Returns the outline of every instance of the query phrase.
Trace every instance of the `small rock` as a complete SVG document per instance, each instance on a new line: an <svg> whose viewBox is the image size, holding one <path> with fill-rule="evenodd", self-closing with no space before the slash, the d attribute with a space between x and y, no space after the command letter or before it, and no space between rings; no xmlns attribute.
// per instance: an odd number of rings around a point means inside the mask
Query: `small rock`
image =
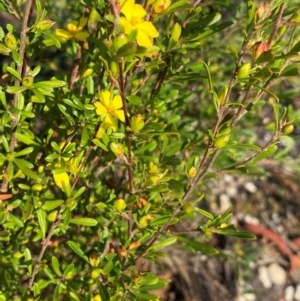
<svg viewBox="0 0 300 301"><path fill-rule="evenodd" d="M272 263L268 268L268 270L269 276L271 280L275 285L282 286L285 284L287 276L286 272L280 265L276 263Z"/></svg>
<svg viewBox="0 0 300 301"><path fill-rule="evenodd" d="M255 193L257 191L257 187L251 182L248 182L244 184L245 189L249 192L251 193Z"/></svg>
<svg viewBox="0 0 300 301"><path fill-rule="evenodd" d="M293 299L295 288L292 286L288 286L285 290L285 300L288 301L292 301L295 299Z"/></svg>
<svg viewBox="0 0 300 301"><path fill-rule="evenodd" d="M300 284L298 284L296 288L295 295L294 293L294 298L296 301L300 301Z"/></svg>
<svg viewBox="0 0 300 301"><path fill-rule="evenodd" d="M268 289L272 287L272 282L269 275L267 267L263 266L260 266L258 270L259 275L259 279L262 283L265 288Z"/></svg>
<svg viewBox="0 0 300 301"><path fill-rule="evenodd" d="M226 194L221 194L220 197L220 210L221 212L225 212L232 204L228 195Z"/></svg>

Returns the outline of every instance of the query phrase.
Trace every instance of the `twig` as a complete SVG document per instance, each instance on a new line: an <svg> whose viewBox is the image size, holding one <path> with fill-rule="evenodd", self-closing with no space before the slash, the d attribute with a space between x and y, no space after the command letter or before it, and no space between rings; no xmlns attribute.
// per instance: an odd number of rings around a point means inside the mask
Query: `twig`
<svg viewBox="0 0 300 301"><path fill-rule="evenodd" d="M130 128L130 122L127 108L126 97L125 85L123 73L123 62L121 58L119 60L119 83L120 93L122 100L123 109L125 117L126 131L126 138L125 136L128 155L127 153L127 163L126 161L127 170L129 185L129 194L133 194L135 190L134 189L133 170L132 166L131 145L131 134L129 130ZM128 237L131 237L132 233L133 222L132 215L132 204L130 207L130 217L128 221Z"/></svg>
<svg viewBox="0 0 300 301"><path fill-rule="evenodd" d="M70 90L73 90L74 88L75 83L78 77L79 70L79 66L82 55L82 48L83 46L81 41L79 44L78 42L78 47L76 55L73 66L71 73L69 86Z"/></svg>
<svg viewBox="0 0 300 301"><path fill-rule="evenodd" d="M29 280L28 288L31 289L31 287L32 287L39 268L45 252L52 237L54 230L56 229L60 222L60 217L58 212L58 217L54 223L52 224L47 236L43 243L42 248L40 252L37 260L34 266L32 274Z"/></svg>
<svg viewBox="0 0 300 301"><path fill-rule="evenodd" d="M282 3L280 6L276 19L274 25L273 29L268 41L269 46L271 46L271 44L280 26L281 21L284 8L285 4L286 3Z"/></svg>
<svg viewBox="0 0 300 301"><path fill-rule="evenodd" d="M19 56L22 63L17 66L17 73L22 76L25 69L25 57L26 39L26 35L28 24L29 19L33 2L33 0L28 0L26 3L23 17L20 35L20 41ZM17 114L12 114L11 133L11 137L10 144L9 148L11 153L14 152L17 140L16 137L16 131L18 123L18 118ZM3 181L1 187L1 192L7 192L8 184L7 177L3 177ZM13 100L13 107L18 109L19 97L19 93L15 93ZM20 86L20 81L16 78L13 85L17 87ZM4 173L7 174L7 167Z"/></svg>

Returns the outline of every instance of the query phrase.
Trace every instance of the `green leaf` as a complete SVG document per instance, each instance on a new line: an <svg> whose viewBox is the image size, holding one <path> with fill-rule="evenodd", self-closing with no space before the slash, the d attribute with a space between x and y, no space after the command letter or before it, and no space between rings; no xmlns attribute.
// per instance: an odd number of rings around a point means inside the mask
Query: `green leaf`
<svg viewBox="0 0 300 301"><path fill-rule="evenodd" d="M28 273L29 276L33 275L32 274L32 258L31 251L27 248L25 248L24 253L25 264L27 265Z"/></svg>
<svg viewBox="0 0 300 301"><path fill-rule="evenodd" d="M24 175L32 179L37 180L39 179L39 176L25 165L24 163L26 162L30 163L29 162L21 159L16 159L16 157L13 161L22 172Z"/></svg>
<svg viewBox="0 0 300 301"><path fill-rule="evenodd" d="M21 83L22 79L19 73L14 69L8 66L7 69L7 71L11 74L17 79L18 79Z"/></svg>
<svg viewBox="0 0 300 301"><path fill-rule="evenodd" d="M85 254L85 253L76 242L72 241L68 241L67 244L77 255L83 259L88 263L89 263L88 257Z"/></svg>
<svg viewBox="0 0 300 301"><path fill-rule="evenodd" d="M276 152L277 148L278 147L274 144L272 145L268 148L269 149L263 151L253 159L251 163L255 163L261 161L261 160L270 156L274 153Z"/></svg>
<svg viewBox="0 0 300 301"><path fill-rule="evenodd" d="M285 68L284 69L280 74L279 77L285 77L298 76L299 74L299 65L297 64L292 64L290 65Z"/></svg>
<svg viewBox="0 0 300 301"><path fill-rule="evenodd" d="M6 92L12 94L14 94L27 90L27 88L22 86L13 86L6 88Z"/></svg>
<svg viewBox="0 0 300 301"><path fill-rule="evenodd" d="M108 152L108 148L98 139L93 139L92 142L97 146Z"/></svg>
<svg viewBox="0 0 300 301"><path fill-rule="evenodd" d="M151 220L150 226L154 226L154 227L158 226L162 226L169 220L170 216L168 215L163 215L165 216L160 216L156 218L152 221ZM179 220L178 218L174 217L169 224L170 225L177 223Z"/></svg>
<svg viewBox="0 0 300 301"><path fill-rule="evenodd" d="M15 157L24 156L30 154L34 149L33 147L29 147L27 148L26 148L20 151L15 154Z"/></svg>
<svg viewBox="0 0 300 301"><path fill-rule="evenodd" d="M66 82L64 81L53 79L54 80L47 81L43 81L33 84L36 86L37 84L37 87L42 87L40 88L44 87L42 86L54 88L62 87L66 85Z"/></svg>
<svg viewBox="0 0 300 301"><path fill-rule="evenodd" d="M109 274L113 268L114 267L114 263L113 261L109 261L104 265L103 270L103 274L108 275L109 275Z"/></svg>
<svg viewBox="0 0 300 301"><path fill-rule="evenodd" d="M24 143L24 144L31 145L38 145L38 143L37 143L30 137L28 135L22 134L19 132L16 133L17 140Z"/></svg>
<svg viewBox="0 0 300 301"><path fill-rule="evenodd" d="M73 218L75 219L70 219L70 223L71 223L79 225L91 227L92 226L96 226L98 224L97 220L96 220L92 218Z"/></svg>
<svg viewBox="0 0 300 301"><path fill-rule="evenodd" d="M177 237L172 237L170 238L164 239L161 241L152 245L150 248L150 249L154 249L157 250L164 247L168 246L175 243L177 241Z"/></svg>
<svg viewBox="0 0 300 301"><path fill-rule="evenodd" d="M101 301L109 301L110 299L110 297L106 287L100 282L97 283L97 288L98 288L101 299Z"/></svg>
<svg viewBox="0 0 300 301"><path fill-rule="evenodd" d="M31 216L33 209L33 207L32 202L30 198L29 197L26 201L24 206L22 210L22 218L23 222L27 221L27 219Z"/></svg>
<svg viewBox="0 0 300 301"><path fill-rule="evenodd" d="M195 211L208 218L212 220L214 219L214 216L209 212L203 209L199 208L194 208L194 212Z"/></svg>
<svg viewBox="0 0 300 301"><path fill-rule="evenodd" d="M64 200L55 200L51 201L47 201L43 204L42 209L43 209L47 211L51 211L61 206L64 202Z"/></svg>
<svg viewBox="0 0 300 301"><path fill-rule="evenodd" d="M141 98L135 95L129 95L131 96L127 96L127 99L130 104L134 106L138 106L143 103L142 102Z"/></svg>
<svg viewBox="0 0 300 301"><path fill-rule="evenodd" d="M214 232L223 235L228 236L235 237L243 239L256 239L256 236L253 234L249 232L243 231L234 230L223 228L221 229L214 229Z"/></svg>
<svg viewBox="0 0 300 301"><path fill-rule="evenodd" d="M57 258L58 257L52 256L51 260L51 264L54 272L55 272L57 276L61 276L62 274L60 270L60 264Z"/></svg>
<svg viewBox="0 0 300 301"><path fill-rule="evenodd" d="M204 244L192 239L184 237L178 237L178 240L182 242L191 248L196 251L199 251L205 254L218 254L219 252L219 251L207 244Z"/></svg>
<svg viewBox="0 0 300 301"><path fill-rule="evenodd" d="M42 209L37 209L36 214L37 212L38 222L42 233L42 237L45 238L46 236L47 227L46 212Z"/></svg>

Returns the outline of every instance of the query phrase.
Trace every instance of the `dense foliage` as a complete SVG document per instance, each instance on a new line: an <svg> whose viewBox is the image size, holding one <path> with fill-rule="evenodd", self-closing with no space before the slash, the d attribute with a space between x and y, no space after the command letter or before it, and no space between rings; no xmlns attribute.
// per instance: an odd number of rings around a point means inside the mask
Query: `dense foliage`
<svg viewBox="0 0 300 301"><path fill-rule="evenodd" d="M258 1L219 1L157 0L139 1L130 0L32 1L1 0L0 7L7 21L0 29L0 50L2 62L0 96L0 140L1 187L0 226L0 300L157 300L153 291L168 283L144 268L143 262L155 262L159 256L164 256L161 249L176 242L186 249L215 255L219 252L208 244L213 233L241 238L256 238L251 233L240 231L231 223L231 208L217 216L202 207L203 187L220 174L231 173L259 175L262 171L257 162L276 153L280 141L284 142L277 160L284 160L295 140L291 134L300 123L300 115L292 102L298 90L300 41L298 37L300 20L299 1L275 0L262 3ZM200 214L204 222L180 235L169 227ZM189 238L188 231L198 232L198 240ZM265 118L265 113L270 111L273 118ZM263 140L259 132L266 133Z"/></svg>

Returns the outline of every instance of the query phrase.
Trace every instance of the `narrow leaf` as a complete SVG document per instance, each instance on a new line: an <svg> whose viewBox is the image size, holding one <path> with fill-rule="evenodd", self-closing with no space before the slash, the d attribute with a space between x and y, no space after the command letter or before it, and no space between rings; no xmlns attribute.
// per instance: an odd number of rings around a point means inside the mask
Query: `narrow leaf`
<svg viewBox="0 0 300 301"><path fill-rule="evenodd" d="M38 221L42 234L43 238L47 237L46 236L47 226L46 214L44 210L42 209L38 209L37 212Z"/></svg>
<svg viewBox="0 0 300 301"><path fill-rule="evenodd" d="M76 242L72 241L68 241L67 244L75 253L87 262L89 263L89 262L88 258L80 247Z"/></svg>
<svg viewBox="0 0 300 301"><path fill-rule="evenodd" d="M70 223L71 223L84 226L88 226L88 227L92 226L96 226L98 224L97 220L96 220L92 218L73 218L75 219L70 219Z"/></svg>

